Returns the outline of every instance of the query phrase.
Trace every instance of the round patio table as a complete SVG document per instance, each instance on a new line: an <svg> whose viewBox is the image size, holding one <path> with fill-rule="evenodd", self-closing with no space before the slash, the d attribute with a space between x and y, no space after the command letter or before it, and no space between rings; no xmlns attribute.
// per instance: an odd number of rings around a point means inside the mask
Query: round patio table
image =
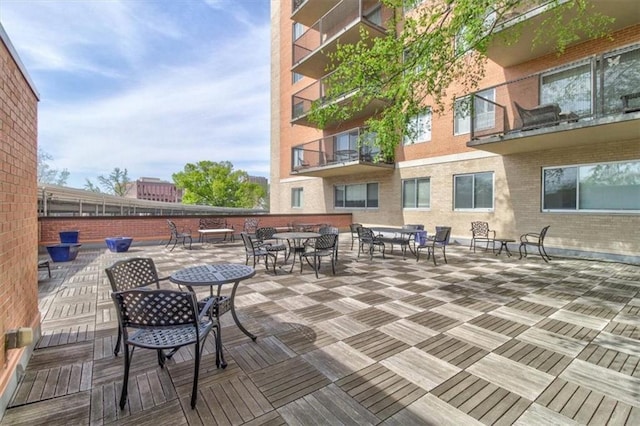
<svg viewBox="0 0 640 426"><path fill-rule="evenodd" d="M237 327L246 335L255 341L257 337L248 331L240 322L235 311L235 299L236 291L240 281L253 277L256 272L254 268L241 264L207 264L193 266L178 270L172 274L169 279L173 283L186 286L192 292L194 287L209 286L211 293L211 297L215 297L217 305L216 315L219 325L219 317L228 310L230 310L234 321ZM216 338L216 365L225 368L227 364L224 359L222 348L221 326L218 326L218 332ZM233 285L230 296L221 296L221 290L222 286L233 282ZM214 286L218 288L215 296L214 296L213 291Z"/></svg>

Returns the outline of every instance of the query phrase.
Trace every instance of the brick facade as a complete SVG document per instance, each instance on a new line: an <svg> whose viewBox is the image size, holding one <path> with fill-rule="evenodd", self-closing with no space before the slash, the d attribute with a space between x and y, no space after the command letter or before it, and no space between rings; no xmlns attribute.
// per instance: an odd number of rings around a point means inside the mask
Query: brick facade
<svg viewBox="0 0 640 426"><path fill-rule="evenodd" d="M291 213L291 188L302 187L304 192L303 212L352 212L356 222L367 224L401 225L407 223L422 223L432 232L437 224L452 226L452 238L467 245L470 235L470 221L484 220L504 238L517 238L526 232L538 232L543 226L551 225L547 239L548 245L561 252L635 261L640 261L640 215L636 212L621 213L573 212L542 212L541 176L543 167L576 165L630 160L640 161L640 132L634 137L616 135L616 126L600 143L581 143L579 139L571 142L572 147L553 147L506 155L500 155L468 146L470 134L453 135L454 114L450 104L441 115L433 115L430 141L398 147L394 171L359 174L334 172L331 177L308 177L291 175L291 147L362 125L364 119L321 130L291 123L291 96L314 81L308 76L292 84L292 20L290 1L272 9L273 58L272 81L281 88L276 95L280 102L272 104L272 114L281 118L272 129L272 162L271 190L271 211L275 213ZM490 87L589 58L623 47L640 43L640 24L636 21L633 25L615 30L610 38L584 41L570 47L561 55L550 53L505 67L489 59L478 89ZM453 205L455 175L475 172L492 172L494 176L494 208L489 211L455 211ZM379 207L367 209L334 208L333 193L336 185L356 184L378 182ZM430 208L416 209L402 208L402 180L427 176L431 179ZM508 92L512 100L519 90L534 98L538 90L538 79L528 86L525 82ZM447 90L447 99L467 94L454 85ZM514 117L513 102L508 99L504 102L508 116ZM579 138L578 133L565 132L563 138Z"/></svg>
<svg viewBox="0 0 640 426"><path fill-rule="evenodd" d="M0 418L16 380L15 374L17 366L31 349L13 349L5 352L4 343L6 330L22 327L33 327L38 335L40 315L38 308L37 263L38 256L36 163L37 165L37 108L38 96L23 69L1 25L0 28L0 334Z"/></svg>

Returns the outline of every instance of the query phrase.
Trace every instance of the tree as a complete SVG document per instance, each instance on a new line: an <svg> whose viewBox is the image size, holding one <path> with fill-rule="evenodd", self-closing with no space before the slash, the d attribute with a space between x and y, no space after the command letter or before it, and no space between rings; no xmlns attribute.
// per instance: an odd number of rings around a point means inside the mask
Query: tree
<svg viewBox="0 0 640 426"><path fill-rule="evenodd" d="M172 175L175 185L184 190L183 203L188 204L196 204L223 207L254 208L263 204L266 194L265 190L260 185L250 182L247 172L240 170L233 171L233 165L229 162L201 161L195 164L189 163L185 165L184 170Z"/></svg>
<svg viewBox="0 0 640 426"><path fill-rule="evenodd" d="M503 36L495 30L505 17L522 12L540 1L530 0L381 0L385 5L396 12L385 27L392 29L382 38L373 38L363 29L358 43L340 45L330 57L329 73L324 82L325 92L323 98L312 105L309 118L322 129L331 121L346 121L374 100L386 100L386 107L364 123L375 137L365 139L379 148L378 160L393 160L397 146L405 136L413 138L411 120L430 106L433 113L442 113L447 104L453 104L453 98L477 90L478 84L484 75L487 49L492 38ZM535 31L534 44L554 38L557 52L563 52L568 45L576 41L579 33L585 33L591 37L601 37L607 35L607 26L613 20L594 12L589 0L575 0L568 2L553 0L551 15ZM416 7L404 15L401 10L409 2ZM349 104L336 102L349 93ZM459 93L447 92L455 85ZM527 25L525 20L520 26Z"/></svg>
<svg viewBox="0 0 640 426"><path fill-rule="evenodd" d="M85 185L85 189L94 192L102 192L100 186L104 191L106 193L123 197L126 194L127 186L130 182L127 169L122 169L115 167L111 173L106 178L103 174L97 177L100 187L97 186L87 178Z"/></svg>
<svg viewBox="0 0 640 426"><path fill-rule="evenodd" d="M48 184L53 184L62 186L66 185L70 173L66 168L62 170L52 169L48 162L53 160L52 155L38 148L37 157L37 178L39 183Z"/></svg>

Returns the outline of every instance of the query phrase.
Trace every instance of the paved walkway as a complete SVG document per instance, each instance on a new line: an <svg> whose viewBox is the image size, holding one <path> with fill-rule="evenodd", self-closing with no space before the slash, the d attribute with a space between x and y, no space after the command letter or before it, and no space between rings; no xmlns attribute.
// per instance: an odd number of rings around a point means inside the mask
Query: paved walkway
<svg viewBox="0 0 640 426"><path fill-rule="evenodd" d="M337 275L325 264L318 280L309 266L290 274L266 272L261 263L254 278L241 282L236 303L242 324L260 337L254 343L237 329L229 314L223 317L224 350L229 364L225 370L215 369L213 339L206 344L196 410L189 409L193 361L191 351L182 349L160 370L153 351L137 350L132 365L129 404L122 412L117 406L123 369L121 357L114 357L116 320L104 268L119 259L136 256L153 256L162 276L192 264L219 262L244 262L244 250L238 243L194 245L194 250L175 249L172 253L160 246L134 247L127 253L110 253L106 249L82 251L74 262L55 264L51 280L41 271L39 284L43 334L11 404L0 424L194 424L355 424L415 425L434 424L640 424L640 266L571 259L554 259L547 265L536 255L523 260L453 246L448 249L448 265L438 256L438 267L425 258L403 260L399 249L385 260L378 255L358 261L346 238L342 240Z"/></svg>

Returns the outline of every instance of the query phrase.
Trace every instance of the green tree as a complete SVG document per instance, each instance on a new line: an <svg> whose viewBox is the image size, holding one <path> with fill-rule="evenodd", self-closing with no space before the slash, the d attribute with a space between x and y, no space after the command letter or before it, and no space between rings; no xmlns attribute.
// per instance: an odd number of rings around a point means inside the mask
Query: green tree
<svg viewBox="0 0 640 426"><path fill-rule="evenodd" d="M66 185L70 173L66 168L61 170L51 168L49 162L53 160L53 157L48 153L38 148L37 157L37 178L39 183L46 184L53 184L62 186Z"/></svg>
<svg viewBox="0 0 640 426"><path fill-rule="evenodd" d="M539 0L381 0L385 5L396 12L386 25L390 29L385 37L371 38L365 29L361 31L361 39L357 43L339 45L336 52L330 55L331 63L327 71L332 73L325 80L325 91L323 99L313 104L309 116L321 129L330 122L347 120L375 100L386 100L386 107L365 123L376 138L366 138L379 148L378 160L394 159L396 146L402 141L403 136L413 137L411 119L423 111L428 104L434 113L442 113L446 104L453 104L453 98L477 90L479 82L484 75L487 49L492 38L504 36L496 30L505 17L520 13L529 6L539 5ZM558 52L563 52L566 47L577 40L578 34L585 33L591 37L605 37L610 19L595 12L589 0L576 0L565 2L554 0L550 5L554 11L535 31L534 43L553 41ZM510 32L512 39L503 41L510 44L527 23L525 19ZM337 100L349 93L350 102L342 105ZM455 83L459 93L448 92ZM407 5L415 5L413 9L403 14L402 9L408 10Z"/></svg>
<svg viewBox="0 0 640 426"><path fill-rule="evenodd" d="M248 173L241 170L233 171L233 165L229 162L201 161L195 164L190 163L186 164L183 171L172 174L173 180L176 186L184 190L183 203L188 204L196 204L223 207L252 208L258 207L264 204L266 194L264 188L257 184L249 181Z"/></svg>
<svg viewBox="0 0 640 426"><path fill-rule="evenodd" d="M87 178L84 189L94 192L102 192L102 189L106 193L123 197L127 190L127 186L130 182L127 169L121 169L116 166L108 176L101 175L97 177L99 186L96 185Z"/></svg>

